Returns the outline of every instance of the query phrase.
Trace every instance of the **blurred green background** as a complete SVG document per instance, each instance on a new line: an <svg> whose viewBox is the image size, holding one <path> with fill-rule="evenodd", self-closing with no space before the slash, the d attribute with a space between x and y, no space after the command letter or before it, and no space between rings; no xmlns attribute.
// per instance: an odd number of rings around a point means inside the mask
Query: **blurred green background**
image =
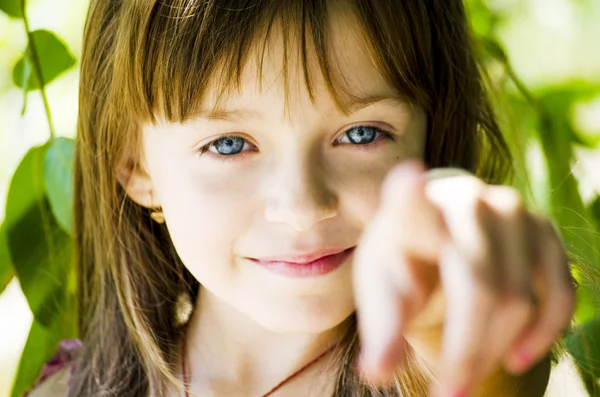
<svg viewBox="0 0 600 397"><path fill-rule="evenodd" d="M532 206L550 215L555 219L571 253L590 273L599 267L600 181L600 152L597 148L600 137L600 0L467 0L469 12L494 89L494 97L508 138L516 154L517 176L515 183ZM25 154L34 146L45 144L51 135L47 115L39 89L28 92L24 109L25 93L13 80L13 70L29 45L23 19L11 17L0 11L0 202L5 203L11 178ZM54 33L66 46L76 62L44 87L56 136L73 137L76 132L78 69L84 20L88 2L84 0L32 0L27 3L29 30L45 29ZM0 396L9 396L20 364L19 384L26 384L51 349L47 346L43 347L37 357L29 356L29 362L19 361L32 326L44 321L31 313L32 296L24 297L17 277L8 282L13 267L19 269L13 246L3 249L0 241ZM587 329L579 328L579 335L587 336L584 346L575 338L566 344L575 357L565 356L553 373L547 396L585 396L595 393L590 382L597 384L599 365L591 365L579 354L591 355L591 363L600 363L600 347L588 336L600 331L597 319L598 286L580 276L583 287L575 325L587 324ZM0 0L0 10L9 12L21 3L16 0ZM53 68L53 54L45 54L41 48L41 68ZM586 374L588 393L578 374L578 369ZM42 283L44 274L27 274ZM5 216L5 206L0 204L0 222ZM68 334L51 334L50 341ZM29 183L22 174L23 181L15 181L13 185ZM13 261L6 252L12 250ZM29 349L36 349L29 340Z"/></svg>

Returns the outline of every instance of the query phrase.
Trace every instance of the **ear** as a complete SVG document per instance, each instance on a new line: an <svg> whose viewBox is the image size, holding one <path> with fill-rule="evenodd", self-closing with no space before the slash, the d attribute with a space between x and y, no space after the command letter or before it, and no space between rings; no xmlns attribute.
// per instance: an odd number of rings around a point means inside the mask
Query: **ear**
<svg viewBox="0 0 600 397"><path fill-rule="evenodd" d="M128 160L121 163L117 170L117 179L130 199L142 206L150 209L160 207L160 203L154 192L154 186L150 177L140 164L129 158Z"/></svg>

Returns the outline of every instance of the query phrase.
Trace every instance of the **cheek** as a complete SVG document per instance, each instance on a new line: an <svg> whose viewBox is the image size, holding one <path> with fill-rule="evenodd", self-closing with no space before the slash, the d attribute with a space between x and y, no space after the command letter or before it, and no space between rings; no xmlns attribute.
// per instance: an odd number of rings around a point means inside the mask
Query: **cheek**
<svg viewBox="0 0 600 397"><path fill-rule="evenodd" d="M182 161L171 158L157 158L155 168L149 165L154 186L166 217L170 235L175 248L183 262L199 281L207 284L218 279L232 279L234 268L220 265L232 263L236 238L242 235L255 210L246 185L249 180L235 177L221 178L195 174L187 159Z"/></svg>
<svg viewBox="0 0 600 397"><path fill-rule="evenodd" d="M378 210L381 182L379 181L383 180L384 176L377 175L359 184L356 184L354 189L345 195L345 199L340 201L341 207L339 212L352 214L352 219L358 222L357 226L362 231Z"/></svg>
<svg viewBox="0 0 600 397"><path fill-rule="evenodd" d="M353 223L345 225L350 229L357 228L361 231L378 210L382 184L389 170L399 161L406 157L391 152L374 162L366 162L349 161L335 165L331 164L330 169L335 170L331 176L331 182L334 186L339 198L339 213L345 222L349 221Z"/></svg>

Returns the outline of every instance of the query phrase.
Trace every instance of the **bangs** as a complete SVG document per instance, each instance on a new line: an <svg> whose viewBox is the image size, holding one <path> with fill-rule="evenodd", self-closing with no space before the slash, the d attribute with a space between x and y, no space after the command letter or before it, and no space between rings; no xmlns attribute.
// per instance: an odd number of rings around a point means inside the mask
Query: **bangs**
<svg viewBox="0 0 600 397"><path fill-rule="evenodd" d="M113 85L113 96L120 104L115 107L129 118L133 117L139 122L157 122L158 116L172 122L183 122L199 113L209 86L211 90L218 90L217 103L233 90L240 90L243 70L249 61L255 61L258 69L257 81L262 84L262 70L269 44L274 39L282 41L283 65L281 72L284 79L286 104L288 100L290 67L300 68L308 93L314 105L314 72L320 73L328 91L336 105L342 112L347 113L346 102L356 100L332 63L332 53L335 49L331 42L332 16L342 13L351 17L374 65L384 79L405 99L422 107L427 111L431 102L427 85L431 82L427 68L431 67L427 14L417 2L407 7L400 7L389 1L315 1L293 0L235 1L213 0L199 1L176 0L172 1L156 1L151 8L146 1L131 1L129 14L134 20L127 26L122 26L120 51L116 55L115 79L118 83ZM299 60L290 65L290 59Z"/></svg>

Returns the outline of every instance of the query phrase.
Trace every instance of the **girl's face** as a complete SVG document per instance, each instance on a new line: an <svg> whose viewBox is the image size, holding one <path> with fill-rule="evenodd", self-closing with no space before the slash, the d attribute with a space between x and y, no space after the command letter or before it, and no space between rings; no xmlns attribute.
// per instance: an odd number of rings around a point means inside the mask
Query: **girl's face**
<svg viewBox="0 0 600 397"><path fill-rule="evenodd" d="M326 88L315 58L308 56L315 97L314 103L310 100L299 60L289 56L288 95L286 100L282 43L271 40L262 69L262 85L257 79L259 72L252 56L244 70L241 88L227 95L218 112L214 111L217 89L210 90L204 102L205 111L183 124L164 122L143 127L144 166L147 173L145 184L152 191L153 205L161 205L176 250L191 272L208 291L264 326L274 331L320 332L338 325L354 311L351 277L352 255L348 256L338 268L325 274L299 277L279 273L257 263L256 259L278 258L293 261L310 259L291 257L343 251L356 245L363 229L377 210L381 184L388 170L396 163L410 157L423 157L426 119L422 111L398 99L399 95L378 73L356 29L337 21L331 37L334 70L355 97L364 99L347 105L352 113L346 116L337 109Z"/></svg>

